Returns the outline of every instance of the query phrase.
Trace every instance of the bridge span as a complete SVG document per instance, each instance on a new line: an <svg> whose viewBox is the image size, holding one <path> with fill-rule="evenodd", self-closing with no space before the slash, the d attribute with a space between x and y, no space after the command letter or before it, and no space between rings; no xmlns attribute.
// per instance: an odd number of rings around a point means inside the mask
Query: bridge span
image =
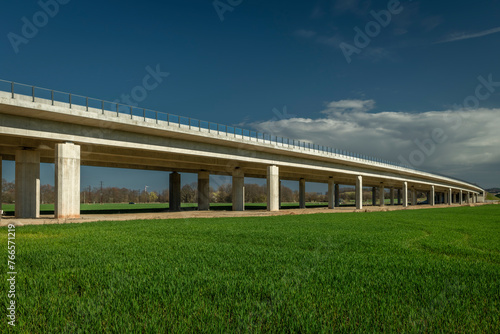
<svg viewBox="0 0 500 334"><path fill-rule="evenodd" d="M209 210L209 175L214 174L232 176L233 194L233 210L244 210L244 177L267 178L267 210L276 211L280 209L280 180L299 180L300 207L305 208L305 182L320 182L328 184L329 209L339 206L339 185L353 185L356 190L356 209L362 209L363 187L372 187L374 195L377 188L380 205L384 205L385 189L390 189L391 205L417 205L417 192L427 192L430 205L460 203L473 203L484 199L484 189L467 182L332 148L215 123L198 120L36 87L0 81L0 181L2 160L15 160L16 218L35 218L39 216L40 190L40 162L55 163L55 183L56 193L55 218L74 218L80 216L80 165L153 170L169 172L170 211L180 210L181 172L198 173L198 210Z"/></svg>

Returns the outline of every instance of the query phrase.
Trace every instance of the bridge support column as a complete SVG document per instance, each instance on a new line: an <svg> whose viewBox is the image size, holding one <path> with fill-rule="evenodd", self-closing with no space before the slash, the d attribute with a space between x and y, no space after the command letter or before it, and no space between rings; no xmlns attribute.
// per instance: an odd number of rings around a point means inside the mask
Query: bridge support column
<svg viewBox="0 0 500 334"><path fill-rule="evenodd" d="M209 172L205 171L201 171L199 172L198 173L198 210L209 210L210 208L210 201L209 178Z"/></svg>
<svg viewBox="0 0 500 334"><path fill-rule="evenodd" d="M449 202L449 195L448 191L445 191L444 194L444 204L448 204Z"/></svg>
<svg viewBox="0 0 500 334"><path fill-rule="evenodd" d="M80 218L80 146L72 143L61 143L56 145L55 152L55 190L56 194L55 199L55 218Z"/></svg>
<svg viewBox="0 0 500 334"><path fill-rule="evenodd" d="M0 156L0 211L2 210L2 190L3 186L2 181L2 156ZM0 217L1 217L1 213L0 212Z"/></svg>
<svg viewBox="0 0 500 334"><path fill-rule="evenodd" d="M380 187L379 188L379 195L380 205L381 207L385 206L385 192L384 183L381 183Z"/></svg>
<svg viewBox="0 0 500 334"><path fill-rule="evenodd" d="M448 205L452 205L453 203L453 193L451 188L448 189L448 194L449 200Z"/></svg>
<svg viewBox="0 0 500 334"><path fill-rule="evenodd" d="M279 167L274 165L267 167L267 211L279 211L280 205L279 192L280 194Z"/></svg>
<svg viewBox="0 0 500 334"><path fill-rule="evenodd" d="M403 187L402 192L403 192L402 196L403 202L403 207L408 207L408 186L407 182L403 182Z"/></svg>
<svg viewBox="0 0 500 334"><path fill-rule="evenodd" d="M433 206L435 205L435 186L431 186L431 189L428 202L429 202L430 205Z"/></svg>
<svg viewBox="0 0 500 334"><path fill-rule="evenodd" d="M181 176L180 174L176 172L172 172L169 176L169 211L174 212L176 212L181 210Z"/></svg>
<svg viewBox="0 0 500 334"><path fill-rule="evenodd" d="M330 209L334 209L335 207L335 183L333 177L330 177L328 181L328 208Z"/></svg>
<svg viewBox="0 0 500 334"><path fill-rule="evenodd" d="M416 206L418 201L416 188L412 187L412 205Z"/></svg>
<svg viewBox="0 0 500 334"><path fill-rule="evenodd" d="M390 189L390 205L393 206L395 205L395 190L392 186Z"/></svg>
<svg viewBox="0 0 500 334"><path fill-rule="evenodd" d="M461 206L463 203L463 192L461 189L459 192L459 200L458 202Z"/></svg>
<svg viewBox="0 0 500 334"><path fill-rule="evenodd" d="M240 169L235 169L232 174L232 211L244 211L245 203L244 177L244 172Z"/></svg>
<svg viewBox="0 0 500 334"><path fill-rule="evenodd" d="M466 203L469 204L470 204L470 192L467 192L466 197Z"/></svg>
<svg viewBox="0 0 500 334"><path fill-rule="evenodd" d="M336 183L335 186L335 207L340 207L340 187L338 183Z"/></svg>
<svg viewBox="0 0 500 334"><path fill-rule="evenodd" d="M15 160L16 160L15 171L15 214L16 218L38 218L40 214L40 154L38 151L30 150L17 150Z"/></svg>
<svg viewBox="0 0 500 334"><path fill-rule="evenodd" d="M304 209L305 207L305 180L306 179L302 178L299 181L299 205L300 209Z"/></svg>
<svg viewBox="0 0 500 334"><path fill-rule="evenodd" d="M362 176L357 176L356 180L355 199L356 205L356 209L360 209L359 210L363 208L363 183Z"/></svg>
<svg viewBox="0 0 500 334"><path fill-rule="evenodd" d="M403 190L399 189L397 191L398 205L401 205L402 203L402 191Z"/></svg>
<svg viewBox="0 0 500 334"><path fill-rule="evenodd" d="M280 179L279 184L279 209L283 208L282 207L282 183Z"/></svg>
<svg viewBox="0 0 500 334"><path fill-rule="evenodd" d="M376 187L372 187L372 206L376 206Z"/></svg>

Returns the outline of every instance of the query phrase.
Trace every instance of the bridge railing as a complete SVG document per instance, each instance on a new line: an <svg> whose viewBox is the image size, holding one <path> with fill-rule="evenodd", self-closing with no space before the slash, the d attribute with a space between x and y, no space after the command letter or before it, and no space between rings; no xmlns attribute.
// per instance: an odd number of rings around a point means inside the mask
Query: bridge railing
<svg viewBox="0 0 500 334"><path fill-rule="evenodd" d="M247 141L294 149L331 156L347 160L354 160L372 165L387 166L398 169L418 171L430 175L434 175L407 165L331 147L315 144L308 141L302 141L237 127L158 111L127 105L121 103L91 98L85 96L27 85L0 79L0 92L1 96L25 100L33 102L65 107L76 110L113 115L117 117L128 117L136 121L151 122L171 127L176 127L188 130L216 134L220 136L230 137Z"/></svg>

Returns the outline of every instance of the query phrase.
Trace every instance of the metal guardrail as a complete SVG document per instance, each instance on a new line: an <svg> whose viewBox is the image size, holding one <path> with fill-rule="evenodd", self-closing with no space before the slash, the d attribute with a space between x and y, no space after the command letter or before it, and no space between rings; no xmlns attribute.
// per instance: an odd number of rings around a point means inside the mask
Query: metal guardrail
<svg viewBox="0 0 500 334"><path fill-rule="evenodd" d="M11 98L16 98L16 94L31 97L32 102L44 102L53 105L57 103L66 103L70 109L75 109L75 106L83 107L86 111L97 110L103 114L107 112L116 113L116 116L127 115L132 119L152 120L157 123L166 122L168 126L174 126L188 128L189 130L201 132L202 130L224 136L245 139L272 145L318 153L342 158L346 160L358 161L375 165L395 168L403 170L416 171L430 175L438 175L462 182L469 182L434 173L432 174L407 165L369 156L335 148L260 132L203 120L137 107L109 101L91 98L75 94L37 87L0 79L0 90L11 94Z"/></svg>

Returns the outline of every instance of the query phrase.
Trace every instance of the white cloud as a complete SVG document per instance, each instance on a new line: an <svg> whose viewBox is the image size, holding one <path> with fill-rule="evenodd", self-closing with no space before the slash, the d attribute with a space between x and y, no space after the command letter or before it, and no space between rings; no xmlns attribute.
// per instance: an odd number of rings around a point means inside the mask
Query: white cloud
<svg viewBox="0 0 500 334"><path fill-rule="evenodd" d="M437 44L450 42L468 39L477 38L500 32L500 27L499 27L487 30L476 33L464 34L466 33L457 34L453 34L441 41L437 42Z"/></svg>
<svg viewBox="0 0 500 334"><path fill-rule="evenodd" d="M326 104L327 109L321 112L327 114L334 114L346 112L362 112L372 110L375 106L375 100L342 100L338 101L333 101Z"/></svg>
<svg viewBox="0 0 500 334"><path fill-rule="evenodd" d="M347 150L397 162L404 160L409 161L414 167L432 172L436 172L478 183L483 186L497 186L500 179L500 137L497 132L500 127L500 109L481 109L461 111L431 111L419 113L391 112L368 113L375 105L375 100L342 100L327 103L327 109L322 112L326 116L319 118L295 118L252 123L252 127L259 131L296 139L310 141L318 144ZM443 142L437 141L433 133L442 132Z"/></svg>

